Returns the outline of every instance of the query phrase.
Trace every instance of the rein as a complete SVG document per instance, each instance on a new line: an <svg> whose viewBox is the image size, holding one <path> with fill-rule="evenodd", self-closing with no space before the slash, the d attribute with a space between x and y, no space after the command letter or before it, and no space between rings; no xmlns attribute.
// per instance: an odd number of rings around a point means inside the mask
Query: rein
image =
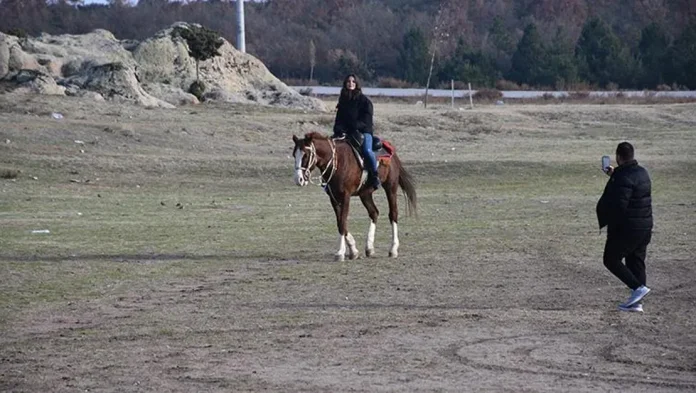
<svg viewBox="0 0 696 393"><path fill-rule="evenodd" d="M314 142L312 142L309 148L309 155L307 165L307 167L296 168L296 170L301 170L302 172L307 178L310 184L314 184L319 186L326 187L334 175L337 169L336 161L337 163L336 149L335 145L331 139L328 139L331 148L332 156L325 168L321 173L320 177L323 181L319 184L317 184L312 180L311 173L311 168L317 164L318 158ZM328 178L324 180L329 169L330 171Z"/></svg>

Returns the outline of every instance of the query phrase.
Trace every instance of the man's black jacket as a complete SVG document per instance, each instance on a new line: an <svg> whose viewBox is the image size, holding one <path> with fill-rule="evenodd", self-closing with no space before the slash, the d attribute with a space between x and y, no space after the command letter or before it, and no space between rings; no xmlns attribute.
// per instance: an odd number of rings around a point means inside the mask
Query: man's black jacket
<svg viewBox="0 0 696 393"><path fill-rule="evenodd" d="M356 131L363 133L373 133L373 105L369 98L362 94L360 94L352 99L341 97L337 106L337 110L334 127L334 134L350 134Z"/></svg>
<svg viewBox="0 0 696 393"><path fill-rule="evenodd" d="M609 233L624 234L651 230L653 226L651 199L651 182L648 172L636 162L632 160L617 167L611 176L597 205L596 210L600 229L607 225Z"/></svg>

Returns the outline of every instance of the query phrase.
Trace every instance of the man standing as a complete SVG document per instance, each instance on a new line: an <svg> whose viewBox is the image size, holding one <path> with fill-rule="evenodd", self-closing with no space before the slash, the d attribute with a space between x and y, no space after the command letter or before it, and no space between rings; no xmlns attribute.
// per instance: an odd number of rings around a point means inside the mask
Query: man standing
<svg viewBox="0 0 696 393"><path fill-rule="evenodd" d="M650 243L653 223L651 200L651 182L648 172L634 160L634 148L629 142L622 142L617 146L616 155L617 169L609 166L606 172L610 177L596 208L600 228L608 226L603 262L606 268L632 290L631 295L625 303L619 305L619 310L643 312L641 301L650 290L646 285L645 261L647 245ZM621 261L625 258L625 264Z"/></svg>

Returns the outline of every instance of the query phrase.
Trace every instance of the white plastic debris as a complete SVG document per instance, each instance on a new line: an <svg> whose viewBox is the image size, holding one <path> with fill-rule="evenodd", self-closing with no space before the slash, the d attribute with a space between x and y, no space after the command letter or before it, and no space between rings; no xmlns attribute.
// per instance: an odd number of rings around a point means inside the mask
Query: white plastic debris
<svg viewBox="0 0 696 393"><path fill-rule="evenodd" d="M63 119L64 117L61 113L55 112L54 112L51 114L52 118L57 119Z"/></svg>
<svg viewBox="0 0 696 393"><path fill-rule="evenodd" d="M36 234L46 234L50 233L50 230L46 229L41 229L43 230L32 230L31 233Z"/></svg>

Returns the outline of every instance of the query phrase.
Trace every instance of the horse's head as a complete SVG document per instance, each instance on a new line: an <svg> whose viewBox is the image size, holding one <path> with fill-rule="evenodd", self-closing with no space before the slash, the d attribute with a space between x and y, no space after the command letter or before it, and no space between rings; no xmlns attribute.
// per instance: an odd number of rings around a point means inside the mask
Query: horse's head
<svg viewBox="0 0 696 393"><path fill-rule="evenodd" d="M333 165L335 158L335 146L328 137L318 132L312 132L307 134L301 139L293 135L294 146L293 155L295 162L295 183L299 186L304 186L311 183L310 175L313 168L319 168L322 172L322 179L326 175L330 178L333 174L335 170L335 165ZM331 171L327 172L330 167Z"/></svg>
<svg viewBox="0 0 696 393"><path fill-rule="evenodd" d="M313 155L315 158L315 153L311 138L305 137L301 139L294 135L293 136L294 146L293 155L295 162L294 170L295 168L294 180L296 185L303 186L309 184L311 172L316 164L316 158L312 159Z"/></svg>

